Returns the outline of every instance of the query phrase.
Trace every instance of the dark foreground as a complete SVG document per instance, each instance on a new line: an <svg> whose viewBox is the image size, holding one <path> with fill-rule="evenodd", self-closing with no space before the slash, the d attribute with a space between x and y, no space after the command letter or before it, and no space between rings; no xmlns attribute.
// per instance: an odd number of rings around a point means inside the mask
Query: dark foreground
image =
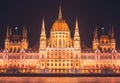
<svg viewBox="0 0 120 83"><path fill-rule="evenodd" d="M120 74L0 74L0 77L15 77L13 76L18 77L120 77Z"/></svg>

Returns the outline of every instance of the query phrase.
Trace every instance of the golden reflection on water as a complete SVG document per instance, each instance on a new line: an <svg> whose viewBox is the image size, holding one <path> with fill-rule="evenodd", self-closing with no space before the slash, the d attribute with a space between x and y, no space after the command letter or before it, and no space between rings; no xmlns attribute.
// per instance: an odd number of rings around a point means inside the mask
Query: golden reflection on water
<svg viewBox="0 0 120 83"><path fill-rule="evenodd" d="M120 77L0 77L0 83L120 83Z"/></svg>

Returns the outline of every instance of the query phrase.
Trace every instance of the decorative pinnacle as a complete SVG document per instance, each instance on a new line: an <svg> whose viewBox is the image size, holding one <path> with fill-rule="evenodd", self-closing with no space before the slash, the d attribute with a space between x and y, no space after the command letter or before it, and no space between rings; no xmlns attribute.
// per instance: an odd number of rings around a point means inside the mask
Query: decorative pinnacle
<svg viewBox="0 0 120 83"><path fill-rule="evenodd" d="M25 24L23 27L23 38L25 38Z"/></svg>
<svg viewBox="0 0 120 83"><path fill-rule="evenodd" d="M6 35L7 39L9 36L9 26L7 26L7 30Z"/></svg>
<svg viewBox="0 0 120 83"><path fill-rule="evenodd" d="M94 38L97 38L97 25L96 28L94 30Z"/></svg>
<svg viewBox="0 0 120 83"><path fill-rule="evenodd" d="M78 21L76 17L76 27L75 25L76 29L78 29Z"/></svg>
<svg viewBox="0 0 120 83"><path fill-rule="evenodd" d="M44 19L43 17L42 24L42 30L45 31L45 26Z"/></svg>
<svg viewBox="0 0 120 83"><path fill-rule="evenodd" d="M12 34L11 28L10 27L10 37Z"/></svg>
<svg viewBox="0 0 120 83"><path fill-rule="evenodd" d="M112 30L111 37L114 38L114 27L112 25Z"/></svg>
<svg viewBox="0 0 120 83"><path fill-rule="evenodd" d="M42 24L41 35L41 37L45 37L46 36L45 31L45 24L44 19L43 17Z"/></svg>
<svg viewBox="0 0 120 83"><path fill-rule="evenodd" d="M58 19L62 19L62 15L61 6L60 4L59 12Z"/></svg>

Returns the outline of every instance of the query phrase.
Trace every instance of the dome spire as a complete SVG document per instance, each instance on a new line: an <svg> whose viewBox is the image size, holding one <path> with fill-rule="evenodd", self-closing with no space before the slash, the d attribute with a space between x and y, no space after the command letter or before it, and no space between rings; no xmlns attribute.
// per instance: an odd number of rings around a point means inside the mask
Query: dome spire
<svg viewBox="0 0 120 83"><path fill-rule="evenodd" d="M58 19L62 19L62 14L61 7L61 3L60 5L59 12Z"/></svg>

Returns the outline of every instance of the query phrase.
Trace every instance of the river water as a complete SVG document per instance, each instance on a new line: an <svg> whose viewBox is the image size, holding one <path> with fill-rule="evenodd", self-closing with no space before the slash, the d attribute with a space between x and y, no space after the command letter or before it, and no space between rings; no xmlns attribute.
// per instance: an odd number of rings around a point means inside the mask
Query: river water
<svg viewBox="0 0 120 83"><path fill-rule="evenodd" d="M120 83L120 77L0 77L0 83Z"/></svg>

